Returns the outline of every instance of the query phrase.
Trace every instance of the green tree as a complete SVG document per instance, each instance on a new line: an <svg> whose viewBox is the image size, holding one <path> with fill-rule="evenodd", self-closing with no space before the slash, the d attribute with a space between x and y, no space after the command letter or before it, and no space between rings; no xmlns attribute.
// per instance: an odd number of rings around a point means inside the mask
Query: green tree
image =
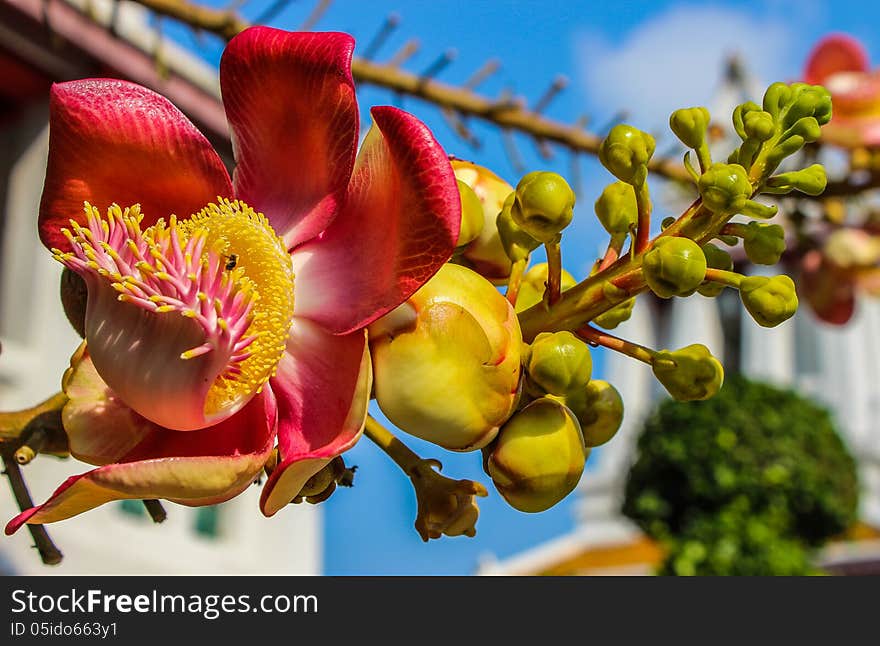
<svg viewBox="0 0 880 646"><path fill-rule="evenodd" d="M715 398L697 402L663 401L648 419L638 441L638 456L628 475L623 512L669 551L660 573L686 575L788 575L812 573L811 552L833 536L843 531L856 519L858 484L855 462L844 445L827 410L796 393L731 375Z"/></svg>

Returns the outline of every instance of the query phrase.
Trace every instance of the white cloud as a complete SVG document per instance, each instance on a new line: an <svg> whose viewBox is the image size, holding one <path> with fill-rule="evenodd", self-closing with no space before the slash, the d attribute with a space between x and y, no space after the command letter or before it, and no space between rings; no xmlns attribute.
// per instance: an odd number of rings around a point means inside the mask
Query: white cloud
<svg viewBox="0 0 880 646"><path fill-rule="evenodd" d="M791 52L798 29L788 20L757 17L743 10L717 6L679 5L634 26L620 42L611 42L604 34L588 32L578 34L575 46L581 82L592 113L598 118L607 118L621 108L628 113L628 121L647 130L652 130L665 124L670 112L676 108L692 105L711 105L717 94L725 60L732 54L737 54L760 86L778 80L791 81L801 66Z"/></svg>

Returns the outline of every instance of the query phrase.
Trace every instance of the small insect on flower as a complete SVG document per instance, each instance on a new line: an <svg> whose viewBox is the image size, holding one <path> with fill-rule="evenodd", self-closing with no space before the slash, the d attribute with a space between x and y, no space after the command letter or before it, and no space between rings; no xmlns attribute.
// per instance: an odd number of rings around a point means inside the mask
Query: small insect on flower
<svg viewBox="0 0 880 646"><path fill-rule="evenodd" d="M236 266L238 258L236 254L230 254L226 262L225 267L226 270L233 270Z"/></svg>

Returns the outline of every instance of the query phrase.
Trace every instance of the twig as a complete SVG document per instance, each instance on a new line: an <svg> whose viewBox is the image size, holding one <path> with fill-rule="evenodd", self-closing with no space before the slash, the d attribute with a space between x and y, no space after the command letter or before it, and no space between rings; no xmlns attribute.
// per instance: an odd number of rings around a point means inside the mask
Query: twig
<svg viewBox="0 0 880 646"><path fill-rule="evenodd" d="M8 479L19 509L24 511L33 507L34 505L24 480L18 463L4 451L1 456L5 470L5 474ZM63 555L51 539L43 525L33 524L28 524L27 527L34 541L43 563L49 565L56 565L62 561Z"/></svg>

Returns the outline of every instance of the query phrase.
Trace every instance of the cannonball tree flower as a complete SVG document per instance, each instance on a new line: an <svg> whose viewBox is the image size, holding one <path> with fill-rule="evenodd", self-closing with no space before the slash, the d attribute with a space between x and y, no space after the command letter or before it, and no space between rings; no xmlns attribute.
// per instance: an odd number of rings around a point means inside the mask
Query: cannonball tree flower
<svg viewBox="0 0 880 646"><path fill-rule="evenodd" d="M8 523L7 534L27 523L54 522L120 498L164 498L190 505L213 504L237 495L257 477L277 440L278 460L262 492L261 510L271 516L291 501L311 476L355 443L363 430L373 380L365 327L406 300L450 258L459 233L460 199L449 160L424 123L393 107L372 108L373 123L358 153L358 110L350 68L354 40L342 33L292 33L256 26L231 39L219 64L222 95L232 134L236 165L232 179L206 138L169 101L143 87L117 80L93 79L56 84L51 93L49 161L39 217L40 237L58 260L84 278L88 291L84 346L75 354L62 386L70 399L62 414L74 455L99 467L68 480L44 504L26 511Z"/></svg>
<svg viewBox="0 0 880 646"><path fill-rule="evenodd" d="M831 94L834 108L833 118L822 131L822 140L846 147L880 147L880 69L871 69L867 54L863 46L858 40L843 34L831 34L815 45L808 58L803 75L806 83L824 85Z"/></svg>

